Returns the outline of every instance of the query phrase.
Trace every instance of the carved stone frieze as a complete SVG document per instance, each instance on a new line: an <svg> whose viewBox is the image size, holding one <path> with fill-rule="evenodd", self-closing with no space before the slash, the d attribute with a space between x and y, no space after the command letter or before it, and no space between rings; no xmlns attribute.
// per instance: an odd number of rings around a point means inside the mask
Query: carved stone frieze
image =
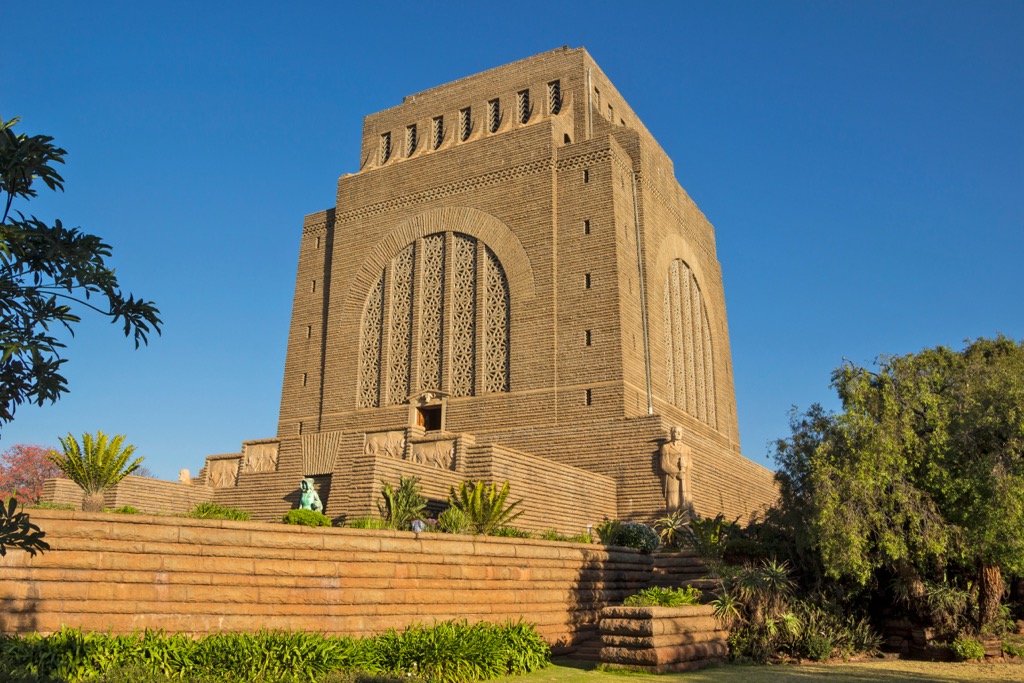
<svg viewBox="0 0 1024 683"><path fill-rule="evenodd" d="M406 444L405 431L388 431L384 432L366 433L365 438L364 453L373 456L386 456L394 458L403 458Z"/></svg>

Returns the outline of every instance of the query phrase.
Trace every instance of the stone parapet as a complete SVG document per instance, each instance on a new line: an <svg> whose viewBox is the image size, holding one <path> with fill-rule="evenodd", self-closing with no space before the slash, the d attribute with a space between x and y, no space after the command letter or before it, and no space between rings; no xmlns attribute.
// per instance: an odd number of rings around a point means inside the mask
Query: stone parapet
<svg viewBox="0 0 1024 683"><path fill-rule="evenodd" d="M631 669L653 672L676 672L693 670L724 661L728 653L728 632L722 629L714 617L712 607L705 605L672 608L664 607L607 607L602 610L600 622L601 643L600 658L608 667Z"/></svg>

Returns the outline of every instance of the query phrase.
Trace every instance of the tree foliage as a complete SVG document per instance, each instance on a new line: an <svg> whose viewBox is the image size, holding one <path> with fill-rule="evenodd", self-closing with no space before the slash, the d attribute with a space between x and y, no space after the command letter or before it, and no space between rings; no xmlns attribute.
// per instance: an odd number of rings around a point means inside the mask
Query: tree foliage
<svg viewBox="0 0 1024 683"><path fill-rule="evenodd" d="M6 122L0 119L0 339L0 425L12 420L17 406L26 402L42 405L57 400L67 389L67 382L61 371L63 342L53 332L61 327L72 334L80 318L72 306L89 308L122 324L125 336L132 336L136 347L147 342L150 332L160 333L161 319L153 303L122 292L114 271L107 263L112 248L98 237L74 228L66 228L59 219L52 224L12 209L16 200L26 200L37 196L36 181L42 182L51 191L63 190L63 179L54 166L63 163L67 151L54 145L52 136L15 134L16 117Z"/></svg>
<svg viewBox="0 0 1024 683"><path fill-rule="evenodd" d="M42 539L46 534L40 530L38 526L30 522L28 514L18 509L18 501L12 497L0 502L0 556L5 556L8 548L15 548L23 550L34 556L38 553L50 549L48 543Z"/></svg>
<svg viewBox="0 0 1024 683"><path fill-rule="evenodd" d="M133 445L124 445L125 435L117 435L111 438L99 430L95 436L88 433L83 434L81 446L72 434L60 439L64 451L63 455L54 453L52 459L65 475L85 491L83 510L102 511L102 494L139 468L143 461L143 457L128 462L135 449Z"/></svg>
<svg viewBox="0 0 1024 683"><path fill-rule="evenodd" d="M1024 345L1002 337L972 341L960 352L941 346L914 354L879 358L875 370L848 363L833 372L832 383L842 401L842 411L833 415L816 406L792 419L792 437L778 442L776 452L783 507L808 522L802 529L795 528L798 552L818 555L824 575L867 587L882 571L903 584L903 595L924 605L928 581L941 582L959 573L977 584L979 625L989 625L996 616L1002 591L1002 572L1024 575Z"/></svg>
<svg viewBox="0 0 1024 683"><path fill-rule="evenodd" d="M55 449L31 444L15 444L0 454L0 499L14 496L26 504L37 504L41 499L43 480L60 476L61 471L51 459L50 455L55 453Z"/></svg>

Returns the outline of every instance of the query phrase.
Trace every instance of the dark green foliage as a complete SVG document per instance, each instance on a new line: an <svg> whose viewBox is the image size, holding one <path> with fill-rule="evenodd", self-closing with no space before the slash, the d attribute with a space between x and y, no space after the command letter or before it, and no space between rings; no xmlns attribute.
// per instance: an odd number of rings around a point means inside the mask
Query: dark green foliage
<svg viewBox="0 0 1024 683"><path fill-rule="evenodd" d="M715 518L707 518L695 517L689 521L684 538L684 544L695 550L711 571L716 574L721 570L729 539L739 533L739 527L736 520L730 522L725 520L724 514L719 513Z"/></svg>
<svg viewBox="0 0 1024 683"><path fill-rule="evenodd" d="M0 501L0 556L5 556L8 548L14 548L23 550L34 556L39 552L50 550L48 543L42 539L46 533L41 531L37 525L31 523L28 514L18 509L18 504L16 499L12 497L5 501Z"/></svg>
<svg viewBox="0 0 1024 683"><path fill-rule="evenodd" d="M54 331L62 328L72 333L80 318L71 306L85 307L123 324L124 335L133 337L136 346L147 343L150 331L160 332L161 320L153 303L122 293L114 269L107 264L112 248L95 236L74 228L68 229L57 219L52 226L36 218L11 209L15 201L37 197L36 180L52 191L63 190L63 179L54 166L63 163L67 151L54 145L52 136L16 134L13 130L19 119L6 121L0 120L0 318L3 322L3 334L0 340L0 425L12 420L17 406L25 402L41 405L56 401L67 389L67 380L61 373L63 343Z"/></svg>
<svg viewBox="0 0 1024 683"><path fill-rule="evenodd" d="M644 524L635 522L620 522L612 520L607 520L597 527L596 531L603 544L617 546L635 548L646 554L650 553L657 549L660 543L658 535L652 528Z"/></svg>
<svg viewBox="0 0 1024 683"><path fill-rule="evenodd" d="M142 514L142 511L134 507L129 505L125 505L120 508L110 510L110 512L118 514L129 514L133 515L138 514Z"/></svg>
<svg viewBox="0 0 1024 683"><path fill-rule="evenodd" d="M400 476L399 485L396 489L387 481L381 481L381 488L382 501L378 502L378 509L388 528L399 530L409 530L412 521L424 519L427 500L421 493L418 485L419 479L415 476L407 478Z"/></svg>
<svg viewBox="0 0 1024 683"><path fill-rule="evenodd" d="M958 659L963 661L970 660L980 660L984 658L985 654L985 649L981 642L968 638L958 638L950 643L949 648L953 655Z"/></svg>
<svg viewBox="0 0 1024 683"><path fill-rule="evenodd" d="M637 593L626 598L623 603L624 606L652 606L675 607L700 604L702 594L700 590L689 585L685 588L671 588L653 587L642 590Z"/></svg>
<svg viewBox="0 0 1024 683"><path fill-rule="evenodd" d="M333 522L325 515L317 511L301 509L295 509L288 512L284 515L282 520L285 524L296 525L302 525L312 527L331 527Z"/></svg>
<svg viewBox="0 0 1024 683"><path fill-rule="evenodd" d="M529 623L492 624L484 622L470 625L463 621L449 621L429 627L414 625L401 632L393 630L374 638L358 639L289 632L221 633L194 639L185 635L168 635L151 631L119 636L65 629L49 636L0 637L0 679L5 680L57 680L75 683L101 676L110 683L175 680L244 682L251 681L336 681L343 683L390 680L399 675L404 680L451 683L523 674L547 666L550 650Z"/></svg>
<svg viewBox="0 0 1024 683"><path fill-rule="evenodd" d="M1024 658L1024 643L1015 643L1009 640L1004 640L1002 643L1002 649L1004 653L1010 656L1020 658Z"/></svg>
<svg viewBox="0 0 1024 683"><path fill-rule="evenodd" d="M521 501L507 502L511 487L506 480L499 489L496 483L487 483L480 481L469 481L461 483L458 489L451 487L449 495L449 503L463 512L468 523L468 532L493 535L497 529L508 526L521 515L522 511L514 511Z"/></svg>
<svg viewBox="0 0 1024 683"><path fill-rule="evenodd" d="M555 529L549 529L542 532L540 538L545 540L580 543L592 543L593 539L590 533L585 531L574 535L568 535L562 534Z"/></svg>
<svg viewBox="0 0 1024 683"><path fill-rule="evenodd" d="M528 531L514 526L503 526L496 529L494 529L490 535L498 537L521 538L531 538L532 534Z"/></svg>
<svg viewBox="0 0 1024 683"><path fill-rule="evenodd" d="M209 502L197 503L191 512L184 515L187 517L201 519L216 519L240 521L247 521L250 517L250 513L245 511L220 505L220 504Z"/></svg>
<svg viewBox="0 0 1024 683"><path fill-rule="evenodd" d="M654 530L658 533L662 546L671 550L685 547L688 534L690 515L684 511L675 511L667 516L656 520L653 524Z"/></svg>

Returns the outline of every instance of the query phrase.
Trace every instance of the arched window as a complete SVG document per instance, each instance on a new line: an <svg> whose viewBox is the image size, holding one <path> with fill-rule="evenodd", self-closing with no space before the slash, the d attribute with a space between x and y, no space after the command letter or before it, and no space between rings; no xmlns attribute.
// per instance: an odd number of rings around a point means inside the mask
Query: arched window
<svg viewBox="0 0 1024 683"><path fill-rule="evenodd" d="M455 397L509 391L509 292L505 272L493 251L474 237L456 231L428 234L405 247L386 267L367 297L362 318L357 405L362 408L405 403L411 394L432 389L444 391Z"/></svg>
<svg viewBox="0 0 1024 683"><path fill-rule="evenodd" d="M666 280L664 304L666 367L669 400L679 408L712 427L717 429L714 370L714 358L710 326L701 291L693 272L683 260L676 259L671 264Z"/></svg>

